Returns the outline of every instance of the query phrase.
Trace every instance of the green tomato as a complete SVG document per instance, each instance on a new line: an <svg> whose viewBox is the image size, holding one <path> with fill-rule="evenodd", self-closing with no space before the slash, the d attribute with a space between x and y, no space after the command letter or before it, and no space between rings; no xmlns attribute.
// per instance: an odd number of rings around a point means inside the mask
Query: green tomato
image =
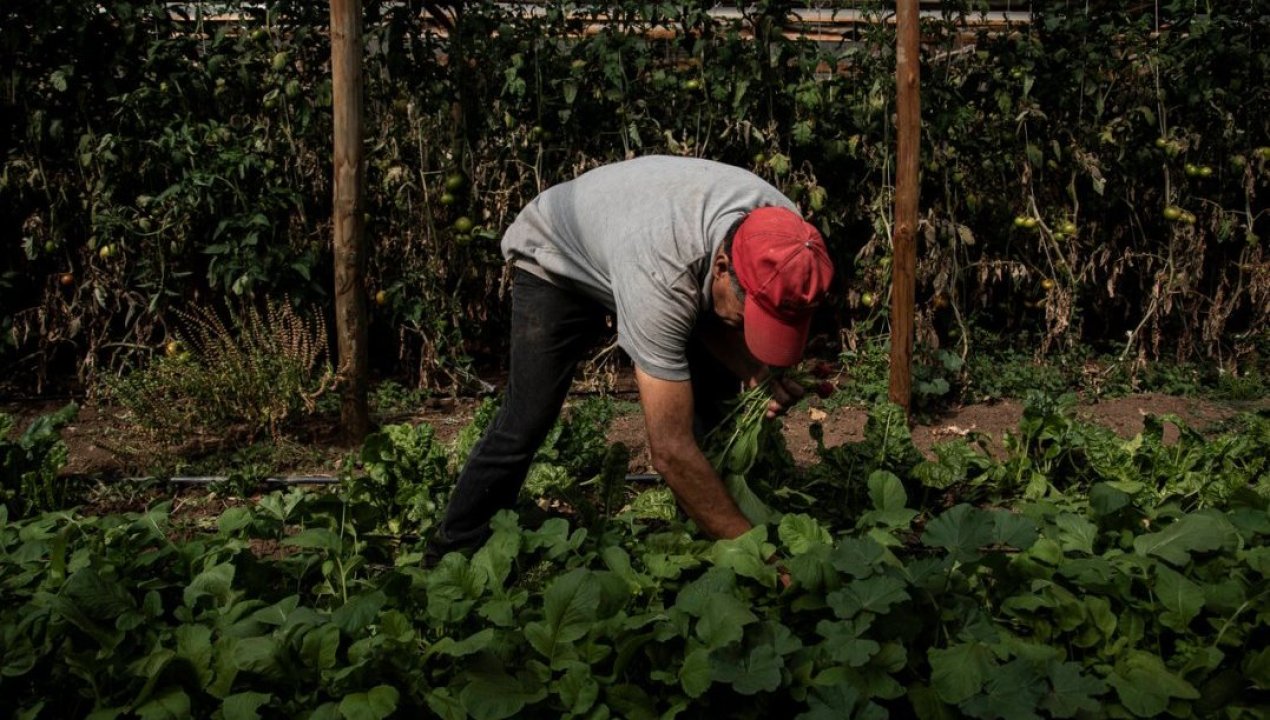
<svg viewBox="0 0 1270 720"><path fill-rule="evenodd" d="M271 61L271 66L274 71L282 71L287 65L289 61L289 57L288 53L284 51L280 51L274 55Z"/></svg>

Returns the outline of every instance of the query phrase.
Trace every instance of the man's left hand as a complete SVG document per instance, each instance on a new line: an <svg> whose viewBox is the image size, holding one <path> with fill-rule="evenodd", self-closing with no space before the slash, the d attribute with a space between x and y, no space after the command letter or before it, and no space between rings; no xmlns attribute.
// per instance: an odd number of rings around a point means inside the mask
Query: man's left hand
<svg viewBox="0 0 1270 720"><path fill-rule="evenodd" d="M776 374L770 377L769 387L772 395L766 414L769 419L777 417L785 413L803 397L806 391L800 383L782 374Z"/></svg>

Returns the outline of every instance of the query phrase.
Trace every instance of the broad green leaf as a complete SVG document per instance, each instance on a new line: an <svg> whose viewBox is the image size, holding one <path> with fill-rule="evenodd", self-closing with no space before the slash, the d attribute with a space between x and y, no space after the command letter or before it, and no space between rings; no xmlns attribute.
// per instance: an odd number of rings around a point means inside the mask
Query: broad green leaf
<svg viewBox="0 0 1270 720"><path fill-rule="evenodd" d="M784 661L770 645L760 645L747 651L742 650L739 657L731 653L715 653L711 655L712 676L717 681L730 684L736 692L745 695L775 691L780 685Z"/></svg>
<svg viewBox="0 0 1270 720"><path fill-rule="evenodd" d="M533 688L527 687L521 680L512 677L503 672L480 672L460 693L460 702L474 720L501 720L518 715L527 704L538 702L546 696L546 689L541 687Z"/></svg>
<svg viewBox="0 0 1270 720"><path fill-rule="evenodd" d="M874 470L867 479L868 492L874 509L884 511L901 510L906 508L907 500L907 494L900 479L893 473L885 470Z"/></svg>
<svg viewBox="0 0 1270 720"><path fill-rule="evenodd" d="M805 514L785 514L779 523L778 532L780 539L791 555L797 556L809 552L814 546L831 544L832 540L830 534L816 520Z"/></svg>
<svg viewBox="0 0 1270 720"><path fill-rule="evenodd" d="M339 628L332 624L324 624L313 629L305 634L302 641L300 654L306 665L314 669L323 670L334 668L336 664L340 638Z"/></svg>
<svg viewBox="0 0 1270 720"><path fill-rule="evenodd" d="M1100 516L1106 516L1111 515L1128 506L1132 503L1132 496L1120 489L1106 482L1094 484L1089 491L1089 500L1091 508Z"/></svg>
<svg viewBox="0 0 1270 720"><path fill-rule="evenodd" d="M745 626L758 620L746 603L732 595L711 595L706 601L705 611L696 623L696 634L709 649L719 648L741 639Z"/></svg>
<svg viewBox="0 0 1270 720"><path fill-rule="evenodd" d="M560 698L569 712L578 715L585 713L594 705L599 695L599 685L589 667L582 665L570 669L552 685L552 689Z"/></svg>
<svg viewBox="0 0 1270 720"><path fill-rule="evenodd" d="M143 720L185 720L191 716L190 698L180 687L166 687L145 703L136 709L137 716Z"/></svg>
<svg viewBox="0 0 1270 720"><path fill-rule="evenodd" d="M1270 690L1270 646L1259 651L1253 652L1248 655L1243 664L1243 671L1249 682L1261 690Z"/></svg>
<svg viewBox="0 0 1270 720"><path fill-rule="evenodd" d="M198 600L203 597L212 597L218 606L222 605L232 599L232 584L235 573L235 566L226 563L213 566L205 570L195 577L184 590L183 595L184 605L193 608Z"/></svg>
<svg viewBox="0 0 1270 720"><path fill-rule="evenodd" d="M980 718L1008 720L1032 720L1039 717L1035 712L1039 701L1048 688L1045 681L1029 663L1021 659L1015 659L991 671L982 694L971 698L962 704L962 708L970 715Z"/></svg>
<svg viewBox="0 0 1270 720"><path fill-rule="evenodd" d="M249 508L239 507L234 507L226 510L217 520L218 531L222 534L231 535L250 525L253 519L253 513Z"/></svg>
<svg viewBox="0 0 1270 720"><path fill-rule="evenodd" d="M863 638L863 635L871 625L872 620L861 618L849 621L841 621L821 620L816 627L817 633L823 637L824 641L820 646L821 650L832 660L837 663L842 663L850 667L862 667L882 648L875 640Z"/></svg>
<svg viewBox="0 0 1270 720"><path fill-rule="evenodd" d="M233 646L232 655L235 667L240 670L268 675L277 669L277 654L279 650L278 641L268 636L239 639Z"/></svg>
<svg viewBox="0 0 1270 720"><path fill-rule="evenodd" d="M835 569L858 578L865 578L872 574L885 556L886 550L882 545L869 538L853 538L849 537L841 540L832 553L832 563Z"/></svg>
<svg viewBox="0 0 1270 720"><path fill-rule="evenodd" d="M308 528L283 540L281 545L309 549L322 549L334 552L339 552L343 546L343 542L339 535L326 528Z"/></svg>
<svg viewBox="0 0 1270 720"><path fill-rule="evenodd" d="M861 612L867 612L880 615L888 612L892 605L905 601L909 598L904 581L888 576L876 576L869 578L852 581L842 589L830 593L827 599L828 604L840 618L849 619Z"/></svg>
<svg viewBox="0 0 1270 720"><path fill-rule="evenodd" d="M474 570L467 559L458 553L449 553L427 576L426 582L427 594L427 610L430 617L443 622L458 622L466 617L477 599L485 592L488 580L485 574Z"/></svg>
<svg viewBox="0 0 1270 720"><path fill-rule="evenodd" d="M1215 511L1199 511L1182 517L1161 531L1140 536L1133 541L1134 550L1139 554L1159 557L1177 566L1185 565L1190 559L1191 553L1218 550L1228 541L1237 539L1237 534L1230 522Z"/></svg>
<svg viewBox="0 0 1270 720"><path fill-rule="evenodd" d="M576 569L553 580L544 593L544 620L529 623L525 628L525 634L531 645L552 663L574 657L571 644L585 636L595 620L600 597L598 584L594 582L593 573L584 569Z"/></svg>
<svg viewBox="0 0 1270 720"><path fill-rule="evenodd" d="M495 635L494 628L485 628L459 641L451 637L443 637L425 651L425 655L443 655L451 657L464 657L484 650L493 642Z"/></svg>
<svg viewBox="0 0 1270 720"><path fill-rule="evenodd" d="M1097 534L1097 526L1080 516L1072 513L1062 513L1055 518L1055 524L1058 530L1058 543L1065 553L1079 552L1088 555L1094 555L1094 544Z"/></svg>
<svg viewBox="0 0 1270 720"><path fill-rule="evenodd" d="M698 698L708 689L712 682L710 659L710 651L706 648L696 648L688 653L685 657L679 673L680 684L687 695L692 698Z"/></svg>
<svg viewBox="0 0 1270 720"><path fill-rule="evenodd" d="M922 543L927 546L945 548L954 559L964 562L976 560L980 557L979 548L991 542L994 526L987 513L967 504L960 504L946 511L928 523L922 536Z"/></svg>
<svg viewBox="0 0 1270 720"><path fill-rule="evenodd" d="M1004 510L994 510L989 512L993 520L993 542L1015 548L1019 550L1026 550L1031 547L1038 537L1038 527L1035 521L1027 517Z"/></svg>
<svg viewBox="0 0 1270 720"><path fill-rule="evenodd" d="M466 720L468 716L467 712L458 698L454 697L449 688L442 687L429 692L425 698L429 708L433 712L443 720Z"/></svg>
<svg viewBox="0 0 1270 720"><path fill-rule="evenodd" d="M331 616L331 621L341 630L351 636L360 635L376 618L387 599L382 591L377 590L372 592L356 595L334 611Z"/></svg>
<svg viewBox="0 0 1270 720"><path fill-rule="evenodd" d="M1172 698L1197 699L1200 695L1188 682L1169 671L1161 659L1153 654L1135 650L1117 664L1108 681L1115 689L1120 700L1128 710L1138 717L1154 717L1163 713L1168 707Z"/></svg>
<svg viewBox="0 0 1270 720"><path fill-rule="evenodd" d="M177 627L175 631L175 635L177 642L177 656L186 660L193 669L200 682L206 685L212 680L212 671L213 649L211 639L211 628L204 625L185 624Z"/></svg>
<svg viewBox="0 0 1270 720"><path fill-rule="evenodd" d="M743 474L728 473L723 477L726 488L745 517L755 526L762 526L776 521L779 515L754 493Z"/></svg>
<svg viewBox="0 0 1270 720"><path fill-rule="evenodd" d="M710 555L711 561L717 566L729 568L738 575L752 578L772 587L776 584L778 574L776 568L767 561L774 549L767 544L767 528L759 524L737 538L716 541L711 548Z"/></svg>
<svg viewBox="0 0 1270 720"><path fill-rule="evenodd" d="M241 692L229 696L224 699L222 706L222 715L225 720L259 720L259 708L270 702L272 698L271 694L256 692Z"/></svg>
<svg viewBox="0 0 1270 720"><path fill-rule="evenodd" d="M983 687L995 665L992 651L982 643L975 642L956 645L945 649L931 648L927 654L931 667L931 679L933 688L945 702L958 704L977 694Z"/></svg>
<svg viewBox="0 0 1270 720"><path fill-rule="evenodd" d="M1073 662L1056 662L1051 664L1048 674L1050 687L1048 692L1042 701L1041 707L1057 718L1074 718L1081 710L1095 714L1101 706L1097 697L1107 690L1106 686L1100 679L1082 674L1080 664Z"/></svg>
<svg viewBox="0 0 1270 720"><path fill-rule="evenodd" d="M1160 615L1160 623L1179 632L1185 632L1190 622L1198 615L1204 604L1204 593L1200 586L1163 564L1156 566L1156 581L1153 587L1153 592L1167 611Z"/></svg>
<svg viewBox="0 0 1270 720"><path fill-rule="evenodd" d="M364 693L354 693L345 695L339 704L339 711L344 720L382 720L390 716L396 710L399 699L399 692L394 688L388 685L379 685Z"/></svg>
<svg viewBox="0 0 1270 720"><path fill-rule="evenodd" d="M648 692L638 685L631 683L623 683L607 687L605 693L605 701L614 711L617 716L626 720L657 720L656 702Z"/></svg>

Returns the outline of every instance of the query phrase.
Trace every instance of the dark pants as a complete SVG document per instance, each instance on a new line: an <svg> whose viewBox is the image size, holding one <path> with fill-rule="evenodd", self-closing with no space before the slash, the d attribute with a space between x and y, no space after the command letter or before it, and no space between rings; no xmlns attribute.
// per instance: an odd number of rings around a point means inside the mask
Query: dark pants
<svg viewBox="0 0 1270 720"><path fill-rule="evenodd" d="M577 291L553 285L519 268L515 273L512 295L512 314L509 380L502 403L486 432L474 448L452 492L442 525L432 539L428 555L434 560L448 552L478 548L489 537L489 521L499 510L513 508L536 451L549 433L559 414L580 360L604 332L605 307ZM702 432L722 420L725 400L736 395L740 383L713 360L705 350L694 345L688 349L699 425Z"/></svg>

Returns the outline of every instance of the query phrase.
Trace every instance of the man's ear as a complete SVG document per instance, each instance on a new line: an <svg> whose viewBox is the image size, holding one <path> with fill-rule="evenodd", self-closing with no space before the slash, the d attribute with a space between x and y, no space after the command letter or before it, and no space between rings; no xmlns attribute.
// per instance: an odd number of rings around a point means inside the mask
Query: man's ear
<svg viewBox="0 0 1270 720"><path fill-rule="evenodd" d="M730 262L725 252L719 251L714 257L712 265L712 273L717 278L723 278L728 275L730 268Z"/></svg>

